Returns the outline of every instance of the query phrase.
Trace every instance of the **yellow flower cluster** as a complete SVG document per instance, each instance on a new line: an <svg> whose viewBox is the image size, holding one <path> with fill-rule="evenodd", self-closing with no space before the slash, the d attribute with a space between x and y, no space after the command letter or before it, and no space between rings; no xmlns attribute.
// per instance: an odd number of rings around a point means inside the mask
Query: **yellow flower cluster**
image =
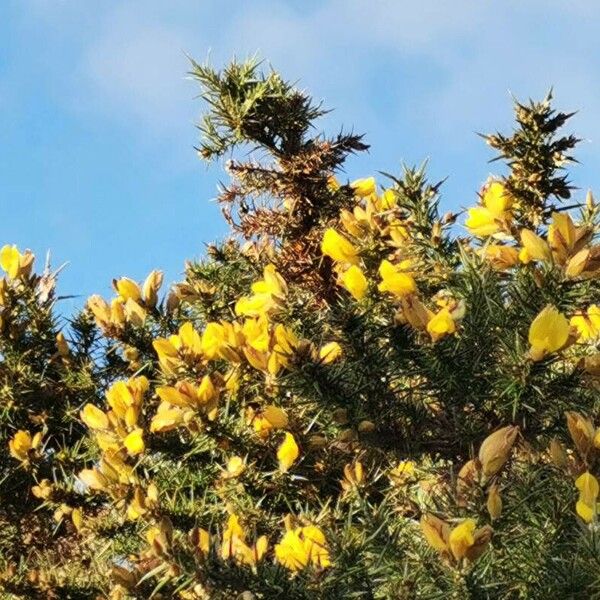
<svg viewBox="0 0 600 600"><path fill-rule="evenodd" d="M346 235L331 227L325 230L321 245L322 254L334 260L338 283L348 291L355 300L362 301L369 294L369 280L360 248L367 254L373 254L373 247L380 240L378 255L379 265L377 290L392 297L399 305L397 318L400 322L407 323L415 329L428 332L433 342L456 332L456 323L464 314L464 305L459 301L447 298L438 304L436 311L431 310L420 300L415 275L417 268L414 256L407 252L411 237L411 223L407 220L401 220L396 216L397 194L393 189L388 189L378 196L374 177L355 181L350 185L358 202L353 211L343 210L339 218L341 226L345 229ZM355 241L348 240L348 234Z"/></svg>
<svg viewBox="0 0 600 600"><path fill-rule="evenodd" d="M152 271L141 286L131 279L124 277L113 280L113 286L118 295L109 304L99 296L95 295L89 298L88 306L93 314L98 325L107 335L115 336L128 323L139 327L143 325L148 313L155 308L158 300L158 294L163 281L163 274L159 271Z"/></svg>
<svg viewBox="0 0 600 600"><path fill-rule="evenodd" d="M576 225L570 214L563 212L552 212L552 220L547 229L545 236L526 228L519 228L511 211L516 205L514 199L504 183L498 180L492 180L484 186L481 195L481 205L468 210L468 217L464 224L471 234L480 238L494 238L496 242L486 243L481 252L495 269L502 271L519 265L538 264L559 269L565 279L590 278L600 269L600 245L593 245L593 228L587 225Z"/></svg>

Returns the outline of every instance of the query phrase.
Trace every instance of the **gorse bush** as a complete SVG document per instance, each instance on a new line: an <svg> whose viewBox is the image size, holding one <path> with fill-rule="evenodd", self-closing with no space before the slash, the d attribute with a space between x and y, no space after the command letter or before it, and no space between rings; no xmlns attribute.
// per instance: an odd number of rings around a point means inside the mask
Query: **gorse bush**
<svg viewBox="0 0 600 600"><path fill-rule="evenodd" d="M276 74L248 61L219 71L193 63L207 108L198 154L208 161L226 156L230 182L218 196L233 235L221 244L209 246L205 260L186 264L185 279L163 292L162 273L154 270L142 284L125 277L114 280L114 298L91 297L82 313L68 321L56 315L55 275L47 266L39 275L32 255L7 244L1 249L0 314L0 526L0 582L6 598L128 598L233 599L600 598L599 482L600 465L600 211L591 194L580 198L565 171L578 140L560 132L570 116L552 109L550 98L517 106L514 132L484 137L508 169L486 182L464 216L439 211L440 184L428 181L424 168L404 168L400 174L343 182L344 159L368 148L360 136L342 133L331 139L315 132L323 108Z"/></svg>

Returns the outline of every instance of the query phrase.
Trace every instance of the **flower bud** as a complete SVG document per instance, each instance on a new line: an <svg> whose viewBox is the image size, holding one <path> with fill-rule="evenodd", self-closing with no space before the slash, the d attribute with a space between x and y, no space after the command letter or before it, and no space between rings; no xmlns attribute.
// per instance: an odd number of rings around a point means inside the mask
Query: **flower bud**
<svg viewBox="0 0 600 600"><path fill-rule="evenodd" d="M579 413L574 411L567 411L565 414L567 421L567 426L572 439L581 457L585 459L593 447L593 443L595 432L594 427L590 420L586 418Z"/></svg>
<svg viewBox="0 0 600 600"><path fill-rule="evenodd" d="M485 476L490 477L497 473L501 469L508 459L519 432L518 426L506 426L488 436L481 445L478 456Z"/></svg>
<svg viewBox="0 0 600 600"><path fill-rule="evenodd" d="M560 468L564 468L567 464L568 457L565 449L561 442L555 437L551 441L549 447L549 451L551 459L554 465Z"/></svg>
<svg viewBox="0 0 600 600"><path fill-rule="evenodd" d="M495 482L490 488L488 492L487 505L487 509L490 516L492 520L498 519L500 517L502 510L502 500L499 491L498 485Z"/></svg>

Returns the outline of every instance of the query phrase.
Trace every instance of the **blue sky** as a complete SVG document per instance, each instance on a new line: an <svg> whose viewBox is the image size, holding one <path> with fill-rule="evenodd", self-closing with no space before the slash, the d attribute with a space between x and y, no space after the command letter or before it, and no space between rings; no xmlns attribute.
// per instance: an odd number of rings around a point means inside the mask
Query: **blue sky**
<svg viewBox="0 0 600 600"><path fill-rule="evenodd" d="M198 140L194 125L202 110L196 85L186 78L188 54L220 67L235 54L240 58L256 52L335 110L322 121L323 128L335 133L342 124L364 133L372 151L347 163L348 179L380 171L397 172L401 161L413 163L429 158L432 178L450 177L443 188L443 205L453 209L473 203L476 191L495 166L487 164L491 154L475 132L511 127L511 93L521 98L540 97L553 85L558 107L579 111L571 126L584 140L577 155L582 163L572 171L581 192L598 186L600 174L600 3L590 0L405 1L401 0L245 0L0 0L0 242L32 248L41 262L49 249L55 266L68 261L59 291L80 296L66 304L79 307L90 293L108 294L111 277L125 275L141 279L153 268L162 268L170 282L180 279L185 259L202 256L205 243L222 237L227 231L213 200L222 171L199 161L192 147Z"/></svg>

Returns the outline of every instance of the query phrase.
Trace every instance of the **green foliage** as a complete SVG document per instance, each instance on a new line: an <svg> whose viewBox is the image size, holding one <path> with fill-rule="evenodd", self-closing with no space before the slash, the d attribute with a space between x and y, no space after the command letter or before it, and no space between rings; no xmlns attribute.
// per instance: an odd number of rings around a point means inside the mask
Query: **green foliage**
<svg viewBox="0 0 600 600"><path fill-rule="evenodd" d="M593 311L600 298L599 210L590 193L577 218L556 205L574 192L564 168L578 139L560 134L570 115L554 111L549 100L516 105L516 131L486 137L509 167L508 177L489 180L467 218L468 237L455 234L456 215L439 211L440 183L429 183L424 166L385 176L386 190L370 179L345 183L336 181L347 155L367 149L360 136L341 133L331 139L315 132L324 109L305 93L253 60L216 69L192 63L207 108L199 151L205 160L233 156L226 166L231 178L219 197L232 237L208 248L204 260L186 263L185 278L161 296L162 275L154 270L142 284L124 278L114 281L115 297L108 302L95 295L68 324L57 317L53 275L33 273L32 256L5 245L0 257L6 276L0 283L0 442L7 451L0 453L0 588L7 598L214 599L448 599L584 598L600 596L596 475L600 457L596 431L600 401L600 314Z"/></svg>

